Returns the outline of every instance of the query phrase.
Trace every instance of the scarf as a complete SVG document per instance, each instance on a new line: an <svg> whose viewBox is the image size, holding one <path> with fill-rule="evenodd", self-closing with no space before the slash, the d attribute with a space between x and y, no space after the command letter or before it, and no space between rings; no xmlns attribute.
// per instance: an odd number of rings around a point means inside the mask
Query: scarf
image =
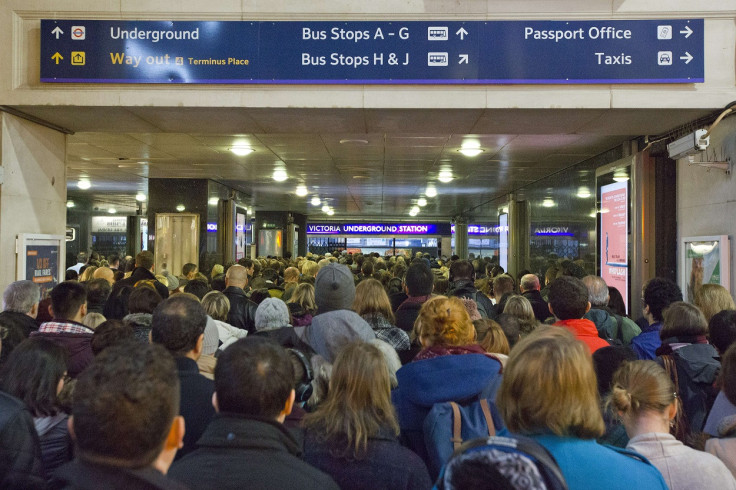
<svg viewBox="0 0 736 490"><path fill-rule="evenodd" d="M489 354L478 344L468 344L470 345L458 346L449 346L435 345L424 349L417 354L413 361L425 360L448 355L479 354L485 355L494 359L497 359Z"/></svg>
<svg viewBox="0 0 736 490"><path fill-rule="evenodd" d="M663 340L661 346L656 350L655 354L658 356L672 354L676 350L672 348L672 345L683 344L709 344L705 335L692 335L690 336L683 336L671 337Z"/></svg>

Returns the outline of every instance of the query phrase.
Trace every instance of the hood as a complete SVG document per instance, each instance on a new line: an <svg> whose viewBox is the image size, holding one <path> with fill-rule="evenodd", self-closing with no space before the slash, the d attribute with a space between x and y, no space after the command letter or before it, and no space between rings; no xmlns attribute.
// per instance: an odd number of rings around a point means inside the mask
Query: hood
<svg viewBox="0 0 736 490"><path fill-rule="evenodd" d="M597 329L600 330L607 326L611 322L616 322L615 318L610 315L606 310L596 308L592 308L582 317L591 321L595 324Z"/></svg>
<svg viewBox="0 0 736 490"><path fill-rule="evenodd" d="M152 314L148 313L134 313L127 315L123 318L123 322L127 323L134 327L138 326L140 327L151 328L152 322Z"/></svg>
<svg viewBox="0 0 736 490"><path fill-rule="evenodd" d="M318 315L313 317L311 325L305 329L303 340L318 354L332 364L338 352L344 345L356 341L369 341L375 338L375 334L369 324L353 311L347 310L336 310Z"/></svg>
<svg viewBox="0 0 736 490"><path fill-rule="evenodd" d="M674 354L683 361L677 365L687 373L689 378L698 383L711 384L714 382L720 370L721 364L716 358L718 354L714 347L709 344L692 344L677 349Z"/></svg>

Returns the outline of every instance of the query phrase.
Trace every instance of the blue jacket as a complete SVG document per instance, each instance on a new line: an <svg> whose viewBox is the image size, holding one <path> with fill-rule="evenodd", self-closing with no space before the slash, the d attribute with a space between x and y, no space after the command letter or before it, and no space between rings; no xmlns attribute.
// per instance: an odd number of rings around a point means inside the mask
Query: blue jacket
<svg viewBox="0 0 736 490"><path fill-rule="evenodd" d="M412 362L397 370L398 387L392 392L392 399L398 415L402 443L415 452L426 462L427 456L423 436L423 422L434 404L449 401L461 401L481 397L494 400L502 379L500 362L482 354L464 354L460 355L449 355Z"/></svg>
<svg viewBox="0 0 736 490"><path fill-rule="evenodd" d="M631 340L631 346L639 360L654 360L656 357L656 351L661 345L660 333L662 326L661 322L657 322L642 330L642 333L638 335Z"/></svg>
<svg viewBox="0 0 736 490"><path fill-rule="evenodd" d="M530 437L544 446L553 455L559 466L570 490L585 490L594 488L598 490L664 489L668 488L660 472L643 457L633 452L601 445L594 440L589 440L551 435L531 435Z"/></svg>

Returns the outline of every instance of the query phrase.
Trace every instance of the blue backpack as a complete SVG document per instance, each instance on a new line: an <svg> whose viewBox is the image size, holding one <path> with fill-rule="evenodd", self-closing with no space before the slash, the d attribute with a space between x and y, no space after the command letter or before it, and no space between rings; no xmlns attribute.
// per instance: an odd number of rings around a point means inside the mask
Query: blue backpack
<svg viewBox="0 0 736 490"><path fill-rule="evenodd" d="M427 465L431 476L435 478L453 454L465 441L481 437L487 437L496 435L496 430L504 427L503 421L494 404L490 399L483 398L473 400L464 404L453 402L443 402L434 404L425 419L423 425L423 435L428 457Z"/></svg>

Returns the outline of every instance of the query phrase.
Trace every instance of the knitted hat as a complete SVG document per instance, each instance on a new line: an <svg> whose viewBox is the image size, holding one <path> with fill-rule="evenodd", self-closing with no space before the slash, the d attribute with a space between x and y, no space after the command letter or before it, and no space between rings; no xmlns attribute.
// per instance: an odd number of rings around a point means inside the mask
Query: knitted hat
<svg viewBox="0 0 736 490"><path fill-rule="evenodd" d="M163 272L162 270L162 275L167 279L168 283L167 287L168 287L169 291L171 291L176 290L179 286L179 281L177 277L166 270L164 270Z"/></svg>
<svg viewBox="0 0 736 490"><path fill-rule="evenodd" d="M214 320L208 314L206 326L204 332L203 346L202 355L210 355L214 354L217 350L219 346L219 331L216 325Z"/></svg>
<svg viewBox="0 0 736 490"><path fill-rule="evenodd" d="M331 263L322 267L317 274L315 281L315 300L320 313L337 310L348 309L351 307L355 296L355 287L354 276L347 266L335 263Z"/></svg>
<svg viewBox="0 0 736 490"><path fill-rule="evenodd" d="M257 331L268 330L284 327L289 325L289 311L285 302L278 298L267 298L259 304L255 314L255 326Z"/></svg>
<svg viewBox="0 0 736 490"><path fill-rule="evenodd" d="M373 328L355 312L347 310L339 310L318 315L313 318L311 326L304 329L305 336L304 340L315 352L329 362L333 363L340 349L347 344L356 341L369 341L376 338Z"/></svg>

